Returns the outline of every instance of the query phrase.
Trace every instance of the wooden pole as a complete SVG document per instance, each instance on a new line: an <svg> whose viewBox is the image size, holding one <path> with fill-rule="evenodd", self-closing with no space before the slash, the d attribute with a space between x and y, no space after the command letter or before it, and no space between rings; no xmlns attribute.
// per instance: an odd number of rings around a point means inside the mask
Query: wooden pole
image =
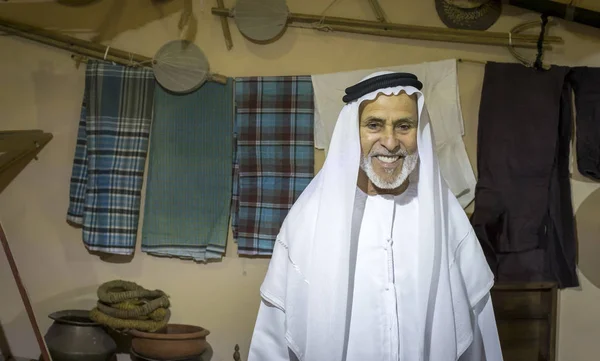
<svg viewBox="0 0 600 361"><path fill-rule="evenodd" d="M363 20L337 17L325 16L322 22L323 25L340 25L387 30L397 30L410 31L427 32L447 35L451 35L469 37L479 37L508 39L508 32L497 32L457 29L414 25L410 25L391 23L385 23L374 21ZM292 13L289 17L290 21L305 23L316 23L321 22L321 16ZM520 34L513 34L512 39L521 41L537 43L538 39L538 35ZM552 44L561 44L565 42L562 38L554 36L548 36L545 41Z"/></svg>
<svg viewBox="0 0 600 361"><path fill-rule="evenodd" d="M51 361L48 351L37 323L35 315L25 288L23 284L16 264L11 251L2 225L0 223L0 241L4 249L8 262L21 297L23 302L31 325L33 329L39 347L41 352L41 358L45 361Z"/></svg>
<svg viewBox="0 0 600 361"><path fill-rule="evenodd" d="M147 59L142 62L138 62L129 58L122 58L118 56L108 54L104 58L105 52L96 51L81 47L72 43L63 42L54 38L48 37L41 35L27 32L10 27L5 26L0 22L0 30L9 34L61 49L65 50L87 57L104 60L127 66L139 64L143 64L147 66L151 65L152 58L143 58ZM118 49L109 48L109 52L113 52ZM139 60L141 56L134 57Z"/></svg>
<svg viewBox="0 0 600 361"><path fill-rule="evenodd" d="M2 192L11 182L25 167L32 159L36 159L37 155L48 143L53 137L51 133L45 133L40 130L21 130L17 131L0 131L0 192Z"/></svg>
<svg viewBox="0 0 600 361"><path fill-rule="evenodd" d="M52 133L44 133L42 130L21 130L17 131L0 131L0 192L3 191L10 182L41 150L52 138ZM33 309L25 288L22 281L15 261L8 243L7 237L1 223L0 224L0 240L8 261L14 279L18 289L31 325L41 352L41 359L45 361L51 361L41 333L39 329Z"/></svg>
<svg viewBox="0 0 600 361"><path fill-rule="evenodd" d="M152 58L84 40L28 25L13 22L0 18L0 32L4 32L8 34L17 36L71 52L81 56L103 60L126 66L140 66L151 67L154 61ZM227 84L227 77L223 75L214 73L210 73L206 80L223 84ZM81 58L76 61L81 63Z"/></svg>
<svg viewBox="0 0 600 361"><path fill-rule="evenodd" d="M360 28L352 26L334 25L327 25L326 27L334 31L378 36L396 38L426 40L446 42L462 43L484 45L508 46L511 42L509 39L475 37L449 36L443 34L427 33L422 33L414 31L409 31L372 29ZM518 42L513 39L512 46L516 47L536 49L538 44ZM545 45L542 47L546 50L550 50L553 48L549 45Z"/></svg>
<svg viewBox="0 0 600 361"><path fill-rule="evenodd" d="M99 43L96 43L73 37L56 32L25 24L14 22L4 18L0 18L0 23L2 30L16 35L29 38L32 40L43 42L45 38L53 43L45 43L54 46L60 43L63 49L81 53L86 50L90 50L95 54L102 54L99 59L103 59L105 52L107 55L106 61L110 55L114 62L121 63L115 60L118 59L121 61L125 60L129 63L133 62L140 63L147 63L151 58L104 45Z"/></svg>
<svg viewBox="0 0 600 361"><path fill-rule="evenodd" d="M387 22L384 11L383 10L378 1L379 0L369 0L369 2L375 14L378 21L383 22Z"/></svg>
<svg viewBox="0 0 600 361"><path fill-rule="evenodd" d="M233 44L230 30L227 18L225 17L221 17L221 23L222 29L225 39L227 50L231 50L233 46ZM220 8L224 9L225 7L223 1L224 0L217 0L218 9L219 8Z"/></svg>
<svg viewBox="0 0 600 361"><path fill-rule="evenodd" d="M495 32L457 29L399 24L376 21L372 21L338 17L313 15L294 13L290 13L288 17L288 22L292 23L317 24L324 27L335 25L342 31L372 35L381 35L381 32L368 32L362 30L369 29L374 29L382 31L389 31L394 30L399 32L392 37L400 37L399 34L413 34L410 39L431 40L435 38L436 41L470 43L489 45L507 46L509 41L509 32ZM538 39L538 35L520 34L510 34L513 46L530 48L529 44L537 44ZM212 14L223 17L234 17L228 8L212 8ZM564 39L554 36L549 36L544 38L544 44L548 45L553 44L564 44ZM474 43L473 38L479 39Z"/></svg>

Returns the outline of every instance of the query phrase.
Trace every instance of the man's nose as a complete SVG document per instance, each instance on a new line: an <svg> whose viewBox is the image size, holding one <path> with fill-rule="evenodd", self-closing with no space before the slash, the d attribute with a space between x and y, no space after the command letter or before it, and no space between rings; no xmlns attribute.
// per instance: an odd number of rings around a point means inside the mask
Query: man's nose
<svg viewBox="0 0 600 361"><path fill-rule="evenodd" d="M396 137L395 133L391 127L390 128L386 128L386 129L382 135L381 142L382 146L384 146L389 152L394 153L398 151L400 149L401 145L400 140Z"/></svg>

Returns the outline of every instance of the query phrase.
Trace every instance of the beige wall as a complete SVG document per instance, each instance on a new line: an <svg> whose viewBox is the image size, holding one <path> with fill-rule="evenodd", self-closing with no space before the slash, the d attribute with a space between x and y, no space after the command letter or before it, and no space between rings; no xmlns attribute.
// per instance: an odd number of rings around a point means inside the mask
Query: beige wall
<svg viewBox="0 0 600 361"><path fill-rule="evenodd" d="M234 344L239 343L245 360L259 300L258 289L269 261L237 258L234 242L230 238L225 260L205 265L181 260L152 257L138 251L130 263L114 258L102 259L88 253L82 245L80 232L65 223L69 182L84 80L84 68L76 69L69 53L9 37L0 37L0 130L39 128L54 134L54 138L40 156L40 160L29 165L0 196L0 218L8 236L23 279L28 289L42 332L51 324L46 314L59 309L94 306L96 286L105 281L119 278L137 282L148 288L161 288L172 296L173 321L202 325L212 331L209 338L215 350L214 360L231 360ZM487 60L513 61L504 48L385 39L365 36L322 33L310 30L291 28L279 41L269 45L256 45L243 40L231 20L234 49L228 52L225 47L219 21L209 12L214 1L193 0L194 12L198 19L197 43L207 53L214 71L231 76L309 74L415 63L458 57ZM183 1L174 1L160 9L154 8L149 0L104 0L95 5L76 10L49 4L21 5L0 5L0 15L36 24L78 32L88 38L94 30L102 29L96 36L112 46L151 56L162 44L179 36L177 26ZM582 289L561 292L560 302L559 361L594 361L598 359L600 332L600 291L582 276ZM35 340L3 254L0 258L0 320L15 355L37 357ZM600 65L600 31L579 26L562 24L552 32L564 37L567 45L546 57L553 62L568 65ZM482 64L459 64L460 91L466 126L465 141L474 165L478 106L483 73ZM380 0L393 22L442 26L435 13L433 1ZM363 0L341 0L329 11L333 15L373 19L368 2ZM521 21L538 19L536 15L507 6L504 17L491 30L504 31ZM320 14L329 2L314 0L287 0L291 11ZM573 193L575 208L599 186L593 183L575 181ZM318 154L317 164L321 163L323 154ZM156 21L162 12L165 18Z"/></svg>

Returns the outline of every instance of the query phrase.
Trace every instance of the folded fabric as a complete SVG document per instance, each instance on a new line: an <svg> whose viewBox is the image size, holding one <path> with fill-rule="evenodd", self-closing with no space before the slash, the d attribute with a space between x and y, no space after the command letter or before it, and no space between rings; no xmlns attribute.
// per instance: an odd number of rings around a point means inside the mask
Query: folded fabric
<svg viewBox="0 0 600 361"><path fill-rule="evenodd" d="M153 107L155 81L151 69L127 67L91 60L87 62L85 91L80 120L70 186L70 200L66 219L73 224L82 226L83 241L88 250L108 253L128 255L134 252L137 233L140 205L140 201Z"/></svg>
<svg viewBox="0 0 600 361"><path fill-rule="evenodd" d="M435 140L435 145L440 164L442 174L446 182L463 207L467 206L473 201L476 182L475 176L467 155L462 138L464 131L463 121L458 88L457 67L455 59L416 64L316 75L312 76L316 102L315 131L316 148L327 150L338 115L344 104L342 100L345 88L360 81L364 76L380 70L387 70L401 72L407 72L415 74L423 84L422 92L428 100L428 108Z"/></svg>
<svg viewBox="0 0 600 361"><path fill-rule="evenodd" d="M235 90L236 114L236 160L233 168L235 173L232 215L234 234L238 244L238 253L244 255L271 255L277 234L290 208L314 176L314 94L310 76L283 76L281 77L257 77L237 78Z"/></svg>
<svg viewBox="0 0 600 361"><path fill-rule="evenodd" d="M197 261L221 258L225 252L230 213L233 153L233 82L231 78L226 85L208 82L192 93L181 95L171 94L158 85L155 92L155 108L148 167L148 175L145 202L144 222L142 232L142 251L157 255L191 258Z"/></svg>

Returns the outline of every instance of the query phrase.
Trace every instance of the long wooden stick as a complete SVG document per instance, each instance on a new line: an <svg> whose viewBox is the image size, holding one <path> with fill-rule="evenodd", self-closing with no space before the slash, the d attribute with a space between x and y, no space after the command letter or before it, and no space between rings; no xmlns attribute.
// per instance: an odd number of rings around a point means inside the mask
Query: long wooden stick
<svg viewBox="0 0 600 361"><path fill-rule="evenodd" d="M44 29L24 24L13 22L0 17L0 31L68 51L86 57L104 60L127 66L151 66L154 60L148 57L103 45L98 43L91 42ZM215 73L210 73L206 80L223 84L227 83L227 77L223 75Z"/></svg>
<svg viewBox="0 0 600 361"><path fill-rule="evenodd" d="M3 27L3 30L9 32L5 27L11 28L12 33L18 33L18 35L34 35L38 37L50 39L54 41L54 43L60 42L73 49L87 49L104 55L108 47L108 51L107 55L115 58L126 59L129 63L133 62L142 63L151 60L151 58L119 49L110 47L99 43L92 42L66 35L57 32L25 24L15 22L4 18L0 18L0 23Z"/></svg>
<svg viewBox="0 0 600 361"><path fill-rule="evenodd" d="M20 131L0 131L0 191L1 193L26 166L33 159L37 159L37 155L50 141L54 136L50 133L45 133L40 130L33 130L29 131L24 130Z"/></svg>
<svg viewBox="0 0 600 361"><path fill-rule="evenodd" d="M421 33L413 31L387 30L361 28L352 26L334 25L327 25L328 28L334 31L378 36L396 38L426 40L446 42L466 43L471 44L486 45L507 46L512 43L512 46L516 47L536 49L537 45L533 43L518 42L514 40L493 38L473 37L455 37L457 36L448 37L444 34L426 33ZM546 50L552 50L552 45L545 45L542 47Z"/></svg>
<svg viewBox="0 0 600 361"><path fill-rule="evenodd" d="M230 30L227 18L225 17L221 17L221 23L222 29L225 39L227 50L231 50L233 46L233 44ZM223 1L224 0L217 0L217 4L219 8L225 8Z"/></svg>
<svg viewBox="0 0 600 361"><path fill-rule="evenodd" d="M25 288L23 284L16 264L9 246L7 238L1 223L0 224L0 239L15 281L26 310L29 319L32 327L39 347L41 352L41 356L44 361L52 361L46 347L41 333L37 323L35 315Z"/></svg>
<svg viewBox="0 0 600 361"><path fill-rule="evenodd" d="M138 54L129 53L119 49L111 48L107 49L104 45L85 41L68 36L56 33L49 34L45 31L36 31L30 32L21 27L7 26L3 19L0 19L0 31L61 49L66 50L81 55L93 58L109 61L126 66L130 65L141 64L148 66L152 64L152 59ZM118 54L129 54L123 57ZM81 41L87 43L83 47Z"/></svg>
<svg viewBox="0 0 600 361"><path fill-rule="evenodd" d="M413 25L409 25L393 23L385 23L373 21L327 16L323 18L315 15L293 13L288 16L290 21L305 23L317 23L321 22L324 25L335 25L356 26L366 28L389 30L414 31L441 34L450 36L495 38L508 39L508 32L496 32L458 29ZM516 34L511 38L514 40L537 43L538 39L538 35L520 34ZM556 36L545 37L545 42L553 44L563 44L565 40Z"/></svg>
<svg viewBox="0 0 600 361"><path fill-rule="evenodd" d="M443 28L400 24L338 17L292 13L288 14L288 22L293 23L314 24L318 24L325 27L334 25L343 30L348 32L374 35L379 32L367 32L362 30L369 29L375 29L383 31L389 31L393 30L398 31L404 34L412 34L410 39L432 40L434 37L437 41L471 43L504 46L508 45L510 39L514 47L532 47L527 44L536 44L538 40L538 35L520 34L509 35L509 33ZM234 17L229 8L212 8L212 14L223 17ZM564 40L560 37L553 36L549 36L544 39L544 45L555 44L563 44ZM394 35L394 37L399 37L400 33ZM476 43L473 39L477 39Z"/></svg>
<svg viewBox="0 0 600 361"><path fill-rule="evenodd" d="M378 1L379 0L369 0L369 2L379 22L387 22L384 11L383 10Z"/></svg>

